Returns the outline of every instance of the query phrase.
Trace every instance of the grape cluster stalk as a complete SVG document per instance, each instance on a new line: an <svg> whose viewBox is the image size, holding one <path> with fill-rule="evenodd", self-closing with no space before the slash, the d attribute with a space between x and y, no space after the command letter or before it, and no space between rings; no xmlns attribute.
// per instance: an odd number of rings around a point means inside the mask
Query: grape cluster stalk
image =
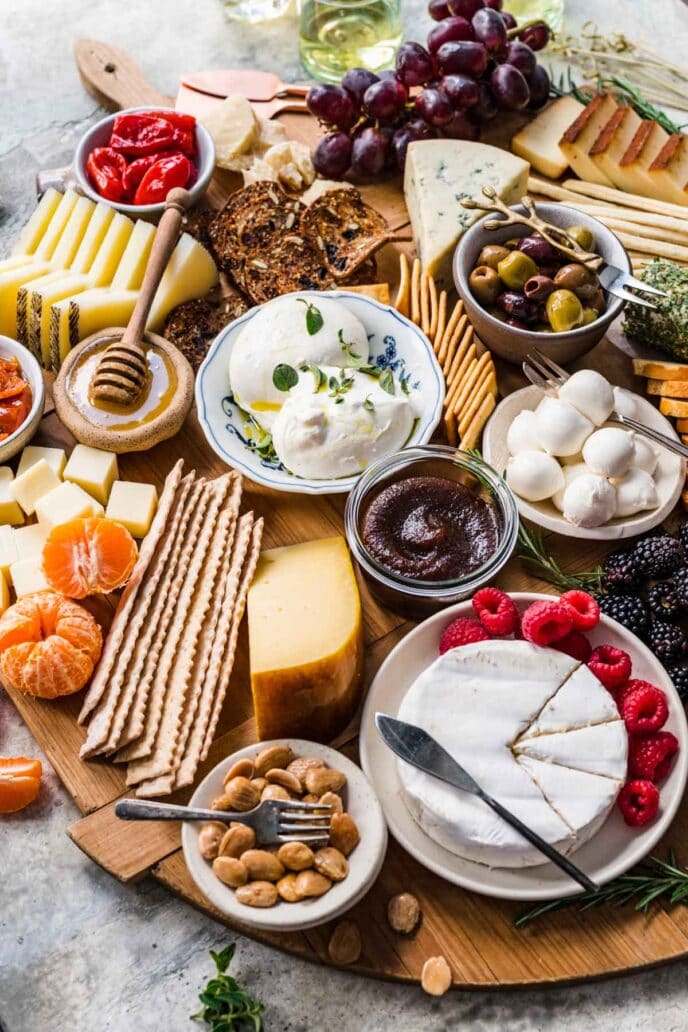
<svg viewBox="0 0 688 1032"><path fill-rule="evenodd" d="M497 117L500 111L539 110L549 98L550 82L547 71L537 63L536 52L547 45L550 33L545 22L528 23L519 28L514 16L502 9L502 0L430 0L428 10L436 25L429 31L425 46L417 42L404 42L397 51L396 68L378 75L360 67L347 71L339 85L313 85L307 96L307 107L327 130L316 147L313 158L316 171L325 178L340 180L351 171L356 178L373 179L395 170L403 171L410 142L441 137L460 140L478 140L481 125Z"/></svg>

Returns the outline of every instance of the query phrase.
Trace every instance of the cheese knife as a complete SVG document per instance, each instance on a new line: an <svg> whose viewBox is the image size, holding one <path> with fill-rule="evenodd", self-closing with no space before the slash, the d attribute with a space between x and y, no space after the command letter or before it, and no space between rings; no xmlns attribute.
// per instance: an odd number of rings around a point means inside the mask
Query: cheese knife
<svg viewBox="0 0 688 1032"><path fill-rule="evenodd" d="M308 113L304 99L308 91L308 86L284 83L275 74L251 69L235 69L227 70L217 69L182 75L175 105L178 110L202 118L230 94L240 94L250 101L257 115L268 120L283 111Z"/></svg>
<svg viewBox="0 0 688 1032"><path fill-rule="evenodd" d="M541 852L553 863L589 892L597 891L599 886L577 867L495 799L485 792L464 768L430 735L421 728L379 712L375 716L376 727L385 744L403 761L461 790L477 796L499 816L516 830L532 845Z"/></svg>

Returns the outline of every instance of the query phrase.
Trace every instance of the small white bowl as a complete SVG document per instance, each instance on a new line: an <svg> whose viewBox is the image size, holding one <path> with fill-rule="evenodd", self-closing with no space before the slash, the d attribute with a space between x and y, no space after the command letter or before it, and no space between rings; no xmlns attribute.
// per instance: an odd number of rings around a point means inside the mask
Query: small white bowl
<svg viewBox="0 0 688 1032"><path fill-rule="evenodd" d="M108 146L114 121L119 114L148 113L160 111L174 111L175 109L157 105L148 105L127 109L107 115L88 130L82 137L76 149L73 170L81 191L96 202L102 202L131 217L159 217L164 209L164 202L153 204L136 205L111 201L97 193L91 185L86 170L86 166L89 155L95 148ZM196 136L198 153L195 161L198 171L196 182L188 189L195 204L204 193L213 174L215 166L215 147L211 137L201 122L196 123Z"/></svg>
<svg viewBox="0 0 688 1032"><path fill-rule="evenodd" d="M36 432L43 414L45 398L45 388L42 371L36 359L23 345L8 337L0 335L0 358L17 358L24 376L30 385L33 397L32 406L24 423L12 434L0 443L0 463L4 463L13 457L27 445Z"/></svg>
<svg viewBox="0 0 688 1032"><path fill-rule="evenodd" d="M550 500L534 503L514 495L521 516L546 529L565 536L595 540L621 540L645 533L663 522L672 511L678 501L685 482L686 464L683 458L655 444L659 458L654 476L659 502L656 508L640 512L632 516L613 519L606 524L593 528L578 527L567 521ZM500 473L504 473L509 456L506 441L507 431L513 420L522 411L535 409L544 396L536 386L529 386L507 396L496 408L485 429L483 437L483 458ZM634 394L638 420L670 437L678 439L672 426L647 399Z"/></svg>
<svg viewBox="0 0 688 1032"><path fill-rule="evenodd" d="M211 448L226 464L242 472L253 481L265 487L287 492L306 494L349 493L361 475L326 480L311 480L292 475L280 462L261 457L246 432L247 417L235 402L230 391L228 375L231 350L239 334L264 306L256 306L223 329L215 340L198 372L195 393L199 422ZM414 427L405 447L427 444L441 418L445 389L443 376L429 341L419 328L393 308L366 296L337 290L324 292L300 291L274 299L281 301L290 295L316 300L324 297L338 300L360 319L368 332L371 361L404 376L409 387L409 396L417 417Z"/></svg>
<svg viewBox="0 0 688 1032"><path fill-rule="evenodd" d="M380 804L371 785L359 767L342 754L324 745L303 740L281 739L252 745L238 751L222 760L198 786L189 803L191 807L209 808L214 798L222 794L224 775L233 764L242 758L254 758L261 749L275 744L289 744L296 756L318 756L330 767L346 774L347 784L342 794L346 812L351 814L360 832L361 840L349 857L349 873L343 881L336 883L324 896L295 903L280 901L273 907L261 909L244 905L237 901L234 891L219 880L213 872L211 864L201 856L198 846L198 837L202 822L184 822L182 826L182 843L185 861L192 877L199 890L225 915L245 925L272 931L296 931L320 925L337 917L355 905L367 892L379 874L386 853L387 828Z"/></svg>

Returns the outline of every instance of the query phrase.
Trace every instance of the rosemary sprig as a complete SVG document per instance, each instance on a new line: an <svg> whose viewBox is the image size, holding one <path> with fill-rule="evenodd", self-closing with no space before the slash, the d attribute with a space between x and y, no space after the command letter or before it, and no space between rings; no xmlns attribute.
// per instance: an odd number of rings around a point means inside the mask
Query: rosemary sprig
<svg viewBox="0 0 688 1032"><path fill-rule="evenodd" d="M226 973L234 955L236 945L232 943L217 954L211 950L210 954L215 964L217 973L198 996L203 1006L199 1012L193 1015L191 1019L205 1022L212 1032L262 1032L264 1027L262 1015L264 1008L263 1004L254 998L231 976Z"/></svg>
<svg viewBox="0 0 688 1032"><path fill-rule="evenodd" d="M634 109L641 118L655 121L669 134L681 132L682 128L675 123L661 110L644 97L640 89L625 79L615 76L608 77L598 76L594 84L588 83L579 86L573 79L569 68L565 78L562 73L557 84L552 80L549 91L557 97L568 95L572 96L581 103L587 104L595 93L606 88L611 88L623 102Z"/></svg>
<svg viewBox="0 0 688 1032"><path fill-rule="evenodd" d="M584 911L606 903L616 906L623 906L632 903L636 911L647 912L651 905L663 898L671 905L688 903L688 870L678 865L672 849L667 862L653 857L632 872L619 876L598 890L549 901L520 914L515 920L516 927L520 929L543 915L569 907Z"/></svg>
<svg viewBox="0 0 688 1032"><path fill-rule="evenodd" d="M587 591L601 591L603 571L598 565L594 570L574 574L563 570L555 557L548 552L543 539L541 531L528 527L521 520L518 534L517 553L522 560L534 569L541 578L564 590L579 589Z"/></svg>

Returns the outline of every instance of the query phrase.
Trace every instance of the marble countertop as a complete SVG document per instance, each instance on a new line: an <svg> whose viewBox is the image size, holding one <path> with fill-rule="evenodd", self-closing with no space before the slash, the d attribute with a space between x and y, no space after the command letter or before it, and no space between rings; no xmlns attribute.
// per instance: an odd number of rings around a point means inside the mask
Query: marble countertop
<svg viewBox="0 0 688 1032"><path fill-rule="evenodd" d="M669 1032L686 1028L688 962L600 983L538 991L454 992L434 1001L417 989L320 968L248 940L183 904L151 881L124 887L88 860L68 839L64 830L79 814L43 757L46 771L40 799L24 814L2 819L0 826L0 1032L182 1032L200 1027L189 1019L198 1008L197 995L213 972L208 950L237 942L233 971L266 1005L266 1027L272 1032L307 1032L329 1028L358 1032L469 1029L484 1032L611 1030ZM72 58L72 41L79 36L100 39L128 50L154 84L174 94L179 71L234 65L266 67L264 55L270 53L270 68L288 80L300 78L294 18L255 28L226 23L219 0L154 0L125 6L112 0L1 0L0 15L0 250L4 254L35 203L34 176L38 169L66 164L82 131L100 114L97 105L81 86ZM688 31L688 8L678 0L618 0L599 10L592 0L567 0L567 19L579 22L593 14L603 28L626 27L631 35L681 62ZM0 754L36 756L40 752L0 688ZM421 39L428 27L424 0L403 0L407 36Z"/></svg>

